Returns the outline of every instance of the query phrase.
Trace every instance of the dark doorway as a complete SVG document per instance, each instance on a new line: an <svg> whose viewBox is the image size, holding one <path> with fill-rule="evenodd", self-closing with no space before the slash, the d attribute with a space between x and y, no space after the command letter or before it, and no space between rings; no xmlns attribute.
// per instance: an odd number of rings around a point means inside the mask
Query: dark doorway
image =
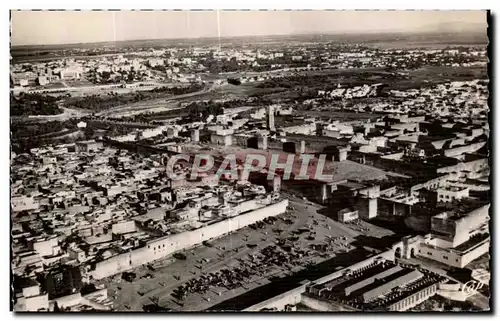
<svg viewBox="0 0 500 321"><path fill-rule="evenodd" d="M397 258L401 258L401 248L399 247L397 247L395 253L395 257Z"/></svg>
<svg viewBox="0 0 500 321"><path fill-rule="evenodd" d="M283 144L283 151L288 153L292 153L295 154L296 152L296 144L293 142L286 142L284 143Z"/></svg>
<svg viewBox="0 0 500 321"><path fill-rule="evenodd" d="M252 137L247 140L247 147L249 148L258 149L258 138L256 137Z"/></svg>

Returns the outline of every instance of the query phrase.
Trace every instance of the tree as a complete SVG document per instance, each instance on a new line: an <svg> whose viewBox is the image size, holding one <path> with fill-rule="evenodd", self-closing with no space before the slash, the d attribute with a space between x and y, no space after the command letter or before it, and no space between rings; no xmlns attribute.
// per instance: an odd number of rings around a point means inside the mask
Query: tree
<svg viewBox="0 0 500 321"><path fill-rule="evenodd" d="M85 129L84 133L85 139L89 139L93 138L95 132L94 128L90 127L92 126L87 126Z"/></svg>
<svg viewBox="0 0 500 321"><path fill-rule="evenodd" d="M111 75L111 73L107 71L103 71L101 74L101 78L102 76L103 80L107 80L106 81L110 79Z"/></svg>
<svg viewBox="0 0 500 321"><path fill-rule="evenodd" d="M229 84L236 85L241 85L241 81L239 79L233 78L228 78L227 81Z"/></svg>
<svg viewBox="0 0 500 321"><path fill-rule="evenodd" d="M51 298L56 291L53 275L49 274L45 276L44 281L44 288L47 293L48 293Z"/></svg>
<svg viewBox="0 0 500 321"><path fill-rule="evenodd" d="M135 76L135 72L133 71L132 71L128 73L127 80L130 82L134 81Z"/></svg>
<svg viewBox="0 0 500 321"><path fill-rule="evenodd" d="M15 97L11 92L10 99L10 112L12 116L39 115L54 115L61 114L63 111L57 106L56 102L58 98L47 95L34 94L30 94L22 93L19 97Z"/></svg>

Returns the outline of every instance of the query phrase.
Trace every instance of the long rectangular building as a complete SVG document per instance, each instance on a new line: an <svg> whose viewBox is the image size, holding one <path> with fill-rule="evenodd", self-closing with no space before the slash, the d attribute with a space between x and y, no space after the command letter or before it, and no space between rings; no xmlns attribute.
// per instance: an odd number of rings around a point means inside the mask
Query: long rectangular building
<svg viewBox="0 0 500 321"><path fill-rule="evenodd" d="M406 311L420 304L437 293L441 283L445 282L446 278L431 271L413 266L399 264L394 262L394 250L388 251L374 255L362 261L314 281L307 281L296 288L246 308L244 311L284 310L287 306L301 304L315 311Z"/></svg>

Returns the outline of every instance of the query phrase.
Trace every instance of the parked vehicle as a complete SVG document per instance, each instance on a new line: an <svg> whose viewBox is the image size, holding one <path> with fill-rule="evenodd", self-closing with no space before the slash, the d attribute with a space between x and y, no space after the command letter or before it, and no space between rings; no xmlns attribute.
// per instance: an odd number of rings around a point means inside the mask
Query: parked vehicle
<svg viewBox="0 0 500 321"><path fill-rule="evenodd" d="M131 282L137 277L135 273L129 272L123 272L122 275L122 279L127 280L125 281Z"/></svg>
<svg viewBox="0 0 500 321"><path fill-rule="evenodd" d="M178 252L179 253L175 253L174 252L173 257L179 260L186 260L187 258L185 254Z"/></svg>

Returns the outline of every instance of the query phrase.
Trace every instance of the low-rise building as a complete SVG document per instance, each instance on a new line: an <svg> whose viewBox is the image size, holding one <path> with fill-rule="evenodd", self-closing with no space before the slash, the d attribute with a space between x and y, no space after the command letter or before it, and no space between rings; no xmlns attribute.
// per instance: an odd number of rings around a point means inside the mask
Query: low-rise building
<svg viewBox="0 0 500 321"><path fill-rule="evenodd" d="M451 202L460 200L464 198L468 198L469 196L469 188L465 187L452 186L448 187L441 187L437 189L437 201L440 202Z"/></svg>
<svg viewBox="0 0 500 321"><path fill-rule="evenodd" d="M356 209L350 208L346 208L339 211L338 210L337 217L338 221L344 223L352 221L358 219L358 212Z"/></svg>

